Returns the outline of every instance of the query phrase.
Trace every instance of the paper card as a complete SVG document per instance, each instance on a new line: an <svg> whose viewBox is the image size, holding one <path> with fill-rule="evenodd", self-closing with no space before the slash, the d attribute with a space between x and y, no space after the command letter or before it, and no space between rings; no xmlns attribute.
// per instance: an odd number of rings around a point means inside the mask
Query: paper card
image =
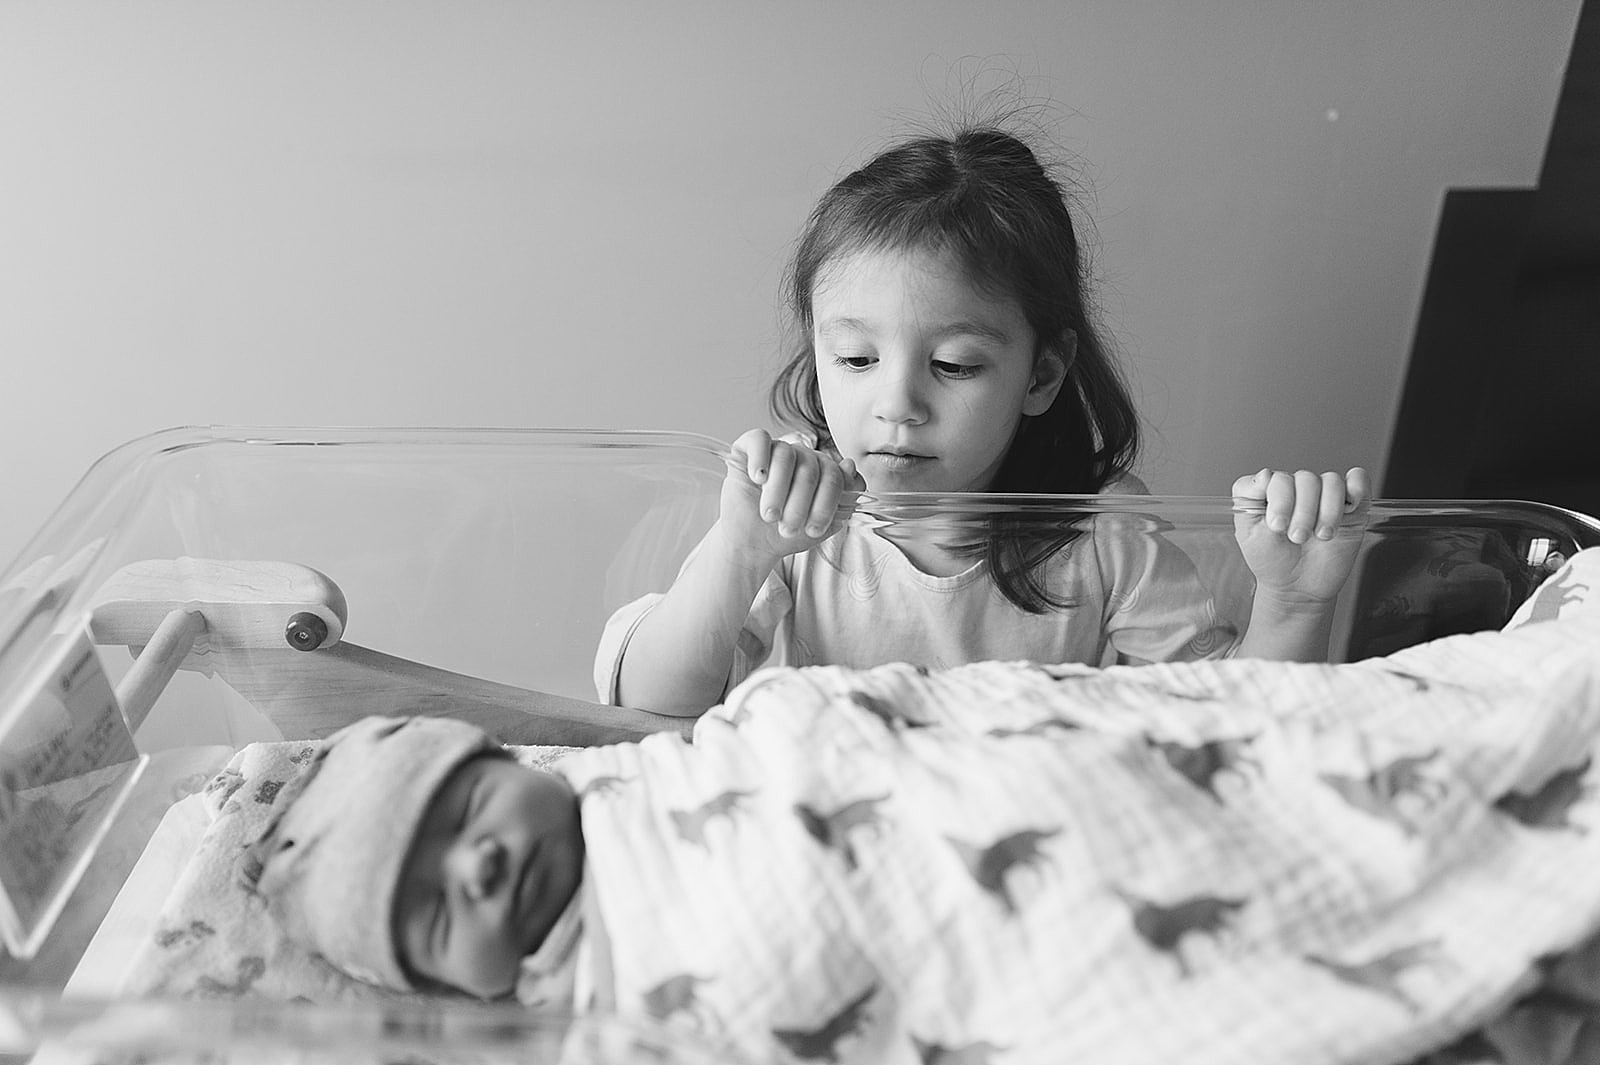
<svg viewBox="0 0 1600 1065"><path fill-rule="evenodd" d="M31 957L47 934L144 765L87 629L57 642L42 667L10 694L0 712L0 933L9 952L19 958Z"/></svg>

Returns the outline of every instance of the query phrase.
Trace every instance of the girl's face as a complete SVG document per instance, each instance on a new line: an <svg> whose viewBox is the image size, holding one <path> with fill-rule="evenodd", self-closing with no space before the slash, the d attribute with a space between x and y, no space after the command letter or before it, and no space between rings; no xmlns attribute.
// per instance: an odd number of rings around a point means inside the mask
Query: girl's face
<svg viewBox="0 0 1600 1065"><path fill-rule="evenodd" d="M563 779L550 773L532 771L504 757L484 756L472 759L452 773L430 806L403 865L396 900L396 941L400 956L414 975L485 998L501 997L514 989L522 958L537 949L570 901L580 881L584 850L576 796Z"/></svg>
<svg viewBox="0 0 1600 1065"><path fill-rule="evenodd" d="M1050 352L1035 361L1036 338L1018 303L975 286L952 256L928 251L897 252L868 249L844 258L821 273L813 291L813 340L820 393L830 433L841 456L853 458L871 491L982 492L993 484L1023 415L1038 415L1050 407L1066 373L1062 358Z"/></svg>

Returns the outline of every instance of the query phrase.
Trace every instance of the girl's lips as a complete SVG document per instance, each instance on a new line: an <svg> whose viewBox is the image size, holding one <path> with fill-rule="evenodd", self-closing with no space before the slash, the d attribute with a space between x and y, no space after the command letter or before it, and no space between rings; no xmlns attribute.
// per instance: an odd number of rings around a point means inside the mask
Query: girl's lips
<svg viewBox="0 0 1600 1065"><path fill-rule="evenodd" d="M901 470L910 468L921 463L932 461L931 456L906 453L884 452L869 452L866 458L890 470Z"/></svg>

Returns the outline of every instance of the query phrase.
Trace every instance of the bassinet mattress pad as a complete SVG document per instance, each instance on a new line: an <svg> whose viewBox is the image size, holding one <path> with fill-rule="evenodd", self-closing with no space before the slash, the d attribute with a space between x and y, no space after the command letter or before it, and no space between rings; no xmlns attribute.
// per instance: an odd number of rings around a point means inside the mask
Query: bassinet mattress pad
<svg viewBox="0 0 1600 1065"><path fill-rule="evenodd" d="M1379 1062L1408 1060L1492 1020L1600 927L1600 889L1572 869L1600 870L1600 807L1589 779L1600 732L1598 550L1580 554L1519 614L1517 631L1448 638L1359 668L1232 662L1104 670L989 663L930 677L911 669L777 671L753 677L697 728L696 746L710 750L688 775L671 754L650 769L650 749L674 750L674 738L571 753L563 771L589 786L584 802L591 849L615 885L657 884L650 894L600 885L614 972L614 1007L696 1030L757 1057L914 1062L944 1053L1002 1060ZM207 791L216 818L168 900L128 991L332 1000L390 995L353 982L283 941L242 901L233 876L238 848L259 830L276 789L313 750L308 743L248 747ZM863 760L888 751L900 789L912 744L928 768L913 830L847 812L887 776ZM1030 790L1014 772L973 801L956 798L976 759L994 774L1053 765ZM1570 1043L1570 1028L1502 1023L1496 1039ZM668 801L640 806L618 782L645 772ZM815 847L760 848L800 830ZM732 915L774 900L759 920ZM729 946L714 958L693 953L719 941ZM828 753L797 762L796 744ZM958 742L933 743L939 722Z"/></svg>

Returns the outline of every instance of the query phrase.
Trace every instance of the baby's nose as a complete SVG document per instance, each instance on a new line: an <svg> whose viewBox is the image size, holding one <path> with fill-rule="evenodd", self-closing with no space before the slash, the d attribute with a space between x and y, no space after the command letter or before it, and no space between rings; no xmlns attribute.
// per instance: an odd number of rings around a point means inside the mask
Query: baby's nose
<svg viewBox="0 0 1600 1065"><path fill-rule="evenodd" d="M460 841L450 852L450 872L452 878L469 899L478 901L491 896L498 890L506 875L507 857L504 847L492 837L479 837L478 839Z"/></svg>

